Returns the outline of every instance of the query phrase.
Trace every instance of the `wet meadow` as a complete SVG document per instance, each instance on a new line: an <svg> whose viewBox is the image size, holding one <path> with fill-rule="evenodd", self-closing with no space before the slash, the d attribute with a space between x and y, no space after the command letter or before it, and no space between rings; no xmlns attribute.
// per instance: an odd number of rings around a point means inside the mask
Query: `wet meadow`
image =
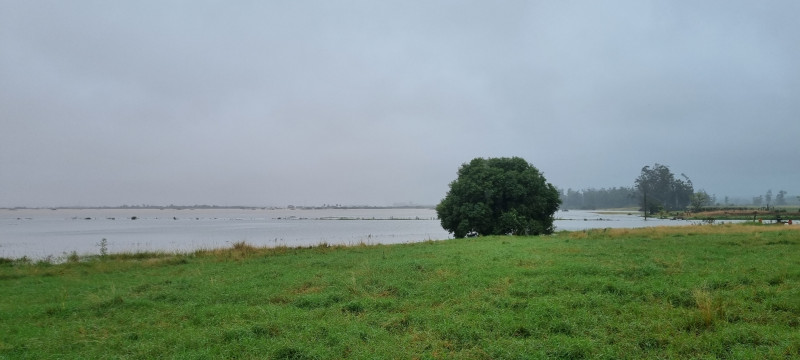
<svg viewBox="0 0 800 360"><path fill-rule="evenodd" d="M0 359L97 358L206 358L299 359L452 358L469 359L560 358L564 359L675 358L791 358L800 356L800 226L726 224L570 231L536 237L498 236L386 245L281 247L261 248L240 241L228 248L181 253L144 252L73 257L62 263L16 259L0 259Z"/></svg>

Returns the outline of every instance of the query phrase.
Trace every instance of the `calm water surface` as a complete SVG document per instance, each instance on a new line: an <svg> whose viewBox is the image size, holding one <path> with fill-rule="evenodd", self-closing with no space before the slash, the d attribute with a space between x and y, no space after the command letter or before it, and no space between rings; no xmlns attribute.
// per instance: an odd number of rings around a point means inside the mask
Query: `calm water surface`
<svg viewBox="0 0 800 360"><path fill-rule="evenodd" d="M74 251L80 254L99 254L101 239L106 239L108 252L165 251L184 251L228 247L233 243L243 241L256 246L310 246L322 243L352 245L361 244L392 244L447 239L453 237L442 228L433 209L243 209L163 209L31 209L13 210L1 209L0 214L0 257L15 258L26 256L30 258L63 257ZM579 230L597 228L639 227L665 225L683 225L691 222L653 219L646 221L635 214L621 213L602 213L583 211L556 212L556 230Z"/></svg>

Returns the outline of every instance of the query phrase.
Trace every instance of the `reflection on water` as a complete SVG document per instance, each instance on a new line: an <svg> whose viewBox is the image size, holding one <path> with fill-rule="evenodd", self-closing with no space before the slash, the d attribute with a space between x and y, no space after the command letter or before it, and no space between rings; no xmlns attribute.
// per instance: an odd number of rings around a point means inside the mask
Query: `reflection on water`
<svg viewBox="0 0 800 360"><path fill-rule="evenodd" d="M62 209L56 210L24 209L20 210L0 210L0 257L15 258L26 256L32 258L59 257L74 251L80 254L99 254L101 241L106 238L108 252L167 251L184 251L228 247L233 243L243 241L256 246L312 246L322 243L352 245L361 244L388 244L447 239L452 236L443 230L433 209L243 209ZM691 222L654 219L643 220L638 214L571 211L556 213L556 230L581 230L595 228L610 228L689 224Z"/></svg>

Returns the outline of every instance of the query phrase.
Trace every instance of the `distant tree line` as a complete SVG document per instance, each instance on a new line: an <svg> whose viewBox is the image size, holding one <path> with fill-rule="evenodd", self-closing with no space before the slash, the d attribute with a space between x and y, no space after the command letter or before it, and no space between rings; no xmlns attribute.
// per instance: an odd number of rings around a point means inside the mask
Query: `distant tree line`
<svg viewBox="0 0 800 360"><path fill-rule="evenodd" d="M591 188L578 191L572 189L560 190L560 196L562 200L561 209L578 209L587 210L598 209L636 207L651 214L663 211L672 211L685 210L691 205L697 208L711 204L714 199L704 192L695 194L691 180L684 174L677 178L667 166L656 163L653 167L647 166L643 167L639 177L635 179L633 187Z"/></svg>
<svg viewBox="0 0 800 360"><path fill-rule="evenodd" d="M793 202L791 197L787 198L788 193L784 190L779 190L773 200L773 194L771 189L768 189L765 195L754 196L752 199L752 204L755 206L765 206L767 210L775 206L782 206L791 205L796 203L800 203L800 196L796 196L797 201Z"/></svg>
<svg viewBox="0 0 800 360"><path fill-rule="evenodd" d="M767 190L766 194L753 197L749 205L747 199L732 199L725 195L724 202L719 202L715 194L710 194L703 190L695 190L691 180L683 173L676 177L670 170L668 166L657 163L653 166L644 166L639 176L634 181L634 187L591 188L580 190L566 189L559 189L559 196L562 203L560 209L586 210L636 207L641 211L645 210L645 216L662 212L684 211L689 210L695 212L716 209L733 209L737 207L751 205L762 209L769 210L777 206L785 206L800 203L800 196L789 196L785 190L780 190L774 194L772 190Z"/></svg>
<svg viewBox="0 0 800 360"><path fill-rule="evenodd" d="M559 190L562 201L561 209L580 210L588 210L618 208L635 207L639 206L639 202L637 198L635 189L631 187L613 187L611 188L602 188L598 189L592 188L580 190L574 190L570 188L566 190L561 189Z"/></svg>

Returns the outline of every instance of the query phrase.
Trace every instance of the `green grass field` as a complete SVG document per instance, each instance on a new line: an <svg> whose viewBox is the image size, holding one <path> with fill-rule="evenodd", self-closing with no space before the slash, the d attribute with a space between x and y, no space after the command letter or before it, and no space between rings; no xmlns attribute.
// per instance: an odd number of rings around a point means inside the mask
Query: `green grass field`
<svg viewBox="0 0 800 360"><path fill-rule="evenodd" d="M386 246L257 249L241 243L230 249L178 255L139 254L115 255L55 264L3 260L0 264L0 359L112 358L261 359L385 359L402 358L517 359L541 358L584 359L692 358L781 359L800 357L800 226L708 225L700 226L563 232L543 237L489 237Z"/></svg>

